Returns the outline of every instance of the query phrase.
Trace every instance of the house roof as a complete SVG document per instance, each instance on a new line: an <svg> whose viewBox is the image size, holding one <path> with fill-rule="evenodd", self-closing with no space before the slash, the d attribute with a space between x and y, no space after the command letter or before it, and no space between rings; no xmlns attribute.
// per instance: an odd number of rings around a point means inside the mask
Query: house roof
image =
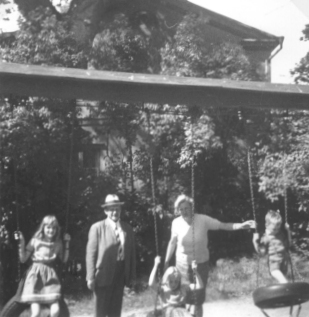
<svg viewBox="0 0 309 317"><path fill-rule="evenodd" d="M198 105L202 107L239 107L293 109L309 109L309 85L274 84L263 82L252 82L208 79L202 78L182 77L101 71L63 68L5 63L0 63L0 94L12 94L28 96L41 96L68 99L105 100L128 103L135 102L188 105Z"/></svg>
<svg viewBox="0 0 309 317"><path fill-rule="evenodd" d="M171 25L167 27L173 33L173 24L179 22L185 14L192 13L201 14L206 17L210 26L239 38L239 43L247 50L256 50L260 49L272 51L283 42L283 37L279 37L242 23L230 18L185 0L163 0L159 1L135 0L130 11L134 10L143 9L147 7L153 10L163 9L167 15L168 21ZM15 36L15 32L4 32L0 34L0 40ZM119 5L124 5L128 6L128 4L120 1L116 2L112 2L108 7L116 7Z"/></svg>
<svg viewBox="0 0 309 317"><path fill-rule="evenodd" d="M203 14L209 21L208 23L212 26L219 29L232 34L242 39L241 44L246 45L248 48L250 44L255 46L259 45L267 49L273 50L275 48L283 41L283 37L279 37L242 23L230 18L225 16L192 3L186 0L163 0L162 3L174 13L182 15L190 12L198 14Z"/></svg>

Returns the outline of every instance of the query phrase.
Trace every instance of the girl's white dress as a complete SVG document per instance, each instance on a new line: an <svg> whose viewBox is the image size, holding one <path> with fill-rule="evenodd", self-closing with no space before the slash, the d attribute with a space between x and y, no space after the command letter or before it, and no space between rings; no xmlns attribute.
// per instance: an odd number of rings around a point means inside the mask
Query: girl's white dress
<svg viewBox="0 0 309 317"><path fill-rule="evenodd" d="M60 299L61 295L61 287L59 278L54 267L57 256L62 256L63 248L61 241L51 242L43 241L33 237L26 247L26 251L32 253L31 259L33 263L27 272L21 296L21 302L30 303L43 303L50 304Z"/></svg>

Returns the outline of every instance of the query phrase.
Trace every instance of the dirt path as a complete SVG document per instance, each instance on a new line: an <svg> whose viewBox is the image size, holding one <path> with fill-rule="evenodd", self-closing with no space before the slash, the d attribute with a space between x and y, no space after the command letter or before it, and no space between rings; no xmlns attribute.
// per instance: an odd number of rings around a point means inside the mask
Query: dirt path
<svg viewBox="0 0 309 317"><path fill-rule="evenodd" d="M251 297L245 298L234 300L218 301L204 304L204 316L219 317L262 317L265 315L254 305ZM289 308L281 308L279 309L267 310L267 314L271 317L289 317ZM309 302L302 305L300 316L309 316ZM293 311L296 312L296 306Z"/></svg>
<svg viewBox="0 0 309 317"><path fill-rule="evenodd" d="M264 317L264 315L253 303L251 297L244 298L231 300L217 301L204 304L204 316L211 317ZM281 308L279 309L271 310L267 310L267 314L271 317L289 317L289 308ZM146 317L145 311L125 312L122 315L122 317ZM309 302L302 305L300 317L305 317L309 316ZM294 313L296 313L296 306L294 309Z"/></svg>
<svg viewBox="0 0 309 317"><path fill-rule="evenodd" d="M210 302L204 304L204 316L207 317L264 317L264 314L254 305L251 297L239 298L241 299L226 300ZM281 308L279 309L271 310L267 310L267 314L271 317L289 317L289 308ZM146 313L150 311L150 308L142 310L134 311L125 311L122 313L122 317L146 317ZM301 313L299 317L305 317L309 316L309 302L302 305ZM84 315L82 316L71 316L74 317L91 317L93 316ZM295 311L296 313L296 306Z"/></svg>

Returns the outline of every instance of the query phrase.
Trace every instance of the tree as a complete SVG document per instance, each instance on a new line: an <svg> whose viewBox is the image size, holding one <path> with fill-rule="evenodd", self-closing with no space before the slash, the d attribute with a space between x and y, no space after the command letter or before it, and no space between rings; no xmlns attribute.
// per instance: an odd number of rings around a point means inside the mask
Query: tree
<svg viewBox="0 0 309 317"><path fill-rule="evenodd" d="M187 15L179 25L176 32L174 42L166 44L162 51L162 60L161 65L163 74L182 76L187 76L215 78L222 78L238 80L255 80L259 79L252 65L242 49L237 44L229 44L223 43L213 46L205 42L203 35L204 28L208 21L197 17L193 15ZM210 169L223 172L223 166L227 168L225 172L231 171L231 159L234 152L242 143L236 141L244 137L239 130L239 122L237 110L223 112L208 104L209 108L201 113L190 113L184 127L185 138L180 151L181 155L179 161L184 167L190 162L192 144L196 154L194 155L201 155L200 160L203 162L208 161ZM205 188L205 183L211 186L205 174L206 179L197 180L200 184L204 184L197 195L201 199L201 203L205 203L202 199L203 193L210 191ZM190 116L196 120L191 131ZM231 178L235 180L236 170L230 174ZM210 196L219 191L217 187ZM194 143L192 143L192 132L194 136ZM228 175L222 176L223 180ZM216 168L211 164L217 164ZM214 177L222 177L219 174ZM218 183L222 185L222 181Z"/></svg>
<svg viewBox="0 0 309 317"><path fill-rule="evenodd" d="M307 84L309 81L309 51L300 61L296 66L291 72L291 74L295 76L294 78L296 83L303 83ZM306 41L308 41L309 39L309 25L306 25L304 30L303 31L303 37L301 37L301 40Z"/></svg>
<svg viewBox="0 0 309 317"><path fill-rule="evenodd" d="M87 46L83 45L76 41L71 30L71 25L69 21L65 19L59 21L49 8L38 7L33 11L29 12L20 26L20 30L16 36L16 40L10 43L1 44L0 53L3 60L9 62L39 65L50 65L62 67L81 68L87 68L87 59L86 54Z"/></svg>
<svg viewBox="0 0 309 317"><path fill-rule="evenodd" d="M261 79L255 71L256 67L251 63L241 47L236 44L223 42L219 44L212 44L208 43L203 35L204 30L208 21L195 15L191 14L186 16L177 28L174 41L166 44L162 51L162 73L168 75L194 77L209 78L222 78L236 80L259 80Z"/></svg>

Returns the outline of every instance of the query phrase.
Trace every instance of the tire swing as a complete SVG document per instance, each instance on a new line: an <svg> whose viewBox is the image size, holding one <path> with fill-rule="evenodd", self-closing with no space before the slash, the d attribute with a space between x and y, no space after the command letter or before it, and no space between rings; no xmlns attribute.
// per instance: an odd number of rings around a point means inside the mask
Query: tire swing
<svg viewBox="0 0 309 317"><path fill-rule="evenodd" d="M253 293L253 299L254 303L257 307L261 309L262 313L267 317L270 317L265 311L265 309L274 309L286 307L290 307L289 317L293 317L293 310L294 306L298 306L295 315L295 317L299 316L301 309L301 304L309 301L309 284L305 282L295 282L294 277L292 260L289 253L289 262L291 269L292 282L279 284L281 283L266 285L268 286L258 287L258 282L259 266L258 264L257 277L257 289ZM250 187L251 200L254 219L256 223L256 212L255 207L253 187L252 176L252 170L251 153L248 149L248 164ZM285 165L283 169L284 179L284 191L285 213L285 220L287 223L287 190L285 172ZM257 227L255 230L257 231Z"/></svg>
<svg viewBox="0 0 309 317"><path fill-rule="evenodd" d="M27 274L27 270L20 279L20 262L18 259L18 279L20 280L16 294L7 302L0 313L0 317L17 317L21 315L25 317L31 315L30 310L29 304L20 301L25 279ZM68 228L69 215L70 207L71 183L72 179L72 171L73 149L73 136L74 128L72 122L72 130L70 140L69 166L68 181L68 189L66 206L65 223L65 232L67 232ZM58 317L70 317L70 313L67 305L62 294L61 298L59 299L59 303L60 311ZM14 180L15 184L16 206L16 213L17 231L20 231L19 211L17 199L17 185L16 170L16 166L14 166ZM49 317L49 305L42 304L40 316ZM61 266L57 271L61 274Z"/></svg>

